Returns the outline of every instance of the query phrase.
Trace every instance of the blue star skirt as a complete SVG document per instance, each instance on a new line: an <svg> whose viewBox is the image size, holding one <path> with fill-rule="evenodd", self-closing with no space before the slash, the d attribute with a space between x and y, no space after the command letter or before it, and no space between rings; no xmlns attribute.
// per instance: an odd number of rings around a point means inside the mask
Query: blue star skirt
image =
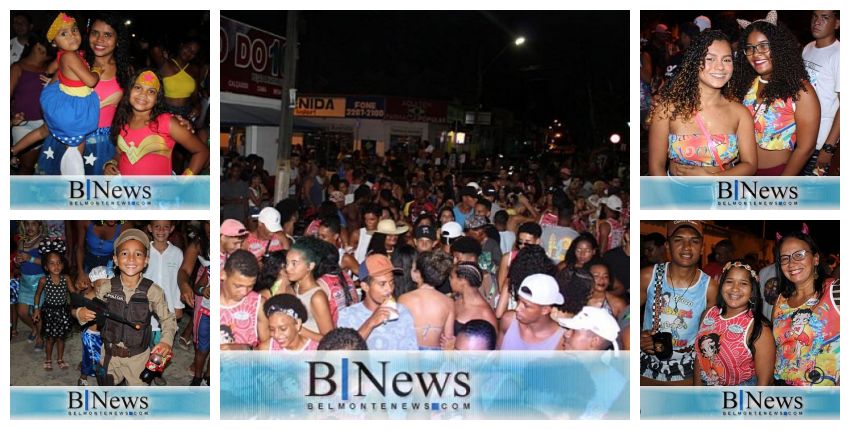
<svg viewBox="0 0 850 430"><path fill-rule="evenodd" d="M80 375L95 376L95 370L97 365L101 359L101 352L103 344L102 338L100 332L91 332L88 330L83 330L81 333L82 349L82 355Z"/></svg>
<svg viewBox="0 0 850 430"><path fill-rule="evenodd" d="M52 136L64 145L76 147L82 143L87 135L97 129L100 108L98 95L88 87L67 87L55 82L45 87L40 96L40 103L42 108L44 119Z"/></svg>
<svg viewBox="0 0 850 430"><path fill-rule="evenodd" d="M115 157L115 146L111 140L109 127L98 128L98 129L86 137L84 144L83 161L86 175L103 175L104 163ZM65 152L68 147L57 140L52 135L48 135L42 146L35 173L42 175L61 175L60 164Z"/></svg>

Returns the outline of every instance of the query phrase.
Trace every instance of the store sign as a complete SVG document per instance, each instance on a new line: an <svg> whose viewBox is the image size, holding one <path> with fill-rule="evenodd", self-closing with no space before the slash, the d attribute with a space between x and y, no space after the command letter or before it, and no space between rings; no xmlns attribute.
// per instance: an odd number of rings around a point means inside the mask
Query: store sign
<svg viewBox="0 0 850 430"><path fill-rule="evenodd" d="M387 105L385 119L407 121L425 122L434 123L447 123L448 109L448 102L405 98L389 97L385 100Z"/></svg>
<svg viewBox="0 0 850 430"><path fill-rule="evenodd" d="M342 97L306 96L301 96L297 98L295 112L295 116L308 117L345 117L346 109L346 98Z"/></svg>
<svg viewBox="0 0 850 430"><path fill-rule="evenodd" d="M384 118L385 112L385 99L381 97L355 96L350 96L346 98L346 105L345 116L351 118L365 118L380 119Z"/></svg>
<svg viewBox="0 0 850 430"><path fill-rule="evenodd" d="M220 81L221 91L273 98L281 98L285 38L231 19L220 17L220 64L221 76Z"/></svg>

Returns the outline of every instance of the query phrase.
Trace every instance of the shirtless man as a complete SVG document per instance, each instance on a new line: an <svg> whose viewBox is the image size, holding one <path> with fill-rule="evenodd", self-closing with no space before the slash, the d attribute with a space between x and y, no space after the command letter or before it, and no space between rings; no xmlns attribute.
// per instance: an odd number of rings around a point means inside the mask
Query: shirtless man
<svg viewBox="0 0 850 430"><path fill-rule="evenodd" d="M440 251L434 252L425 252L418 255L411 272L412 278L417 285L416 289L400 296L398 301L409 309L414 319L418 345L420 350L441 350L440 342L441 336L447 339L454 337L453 325L454 321L454 302L449 298L436 290L435 286L443 285L450 275L453 265L452 257Z"/></svg>

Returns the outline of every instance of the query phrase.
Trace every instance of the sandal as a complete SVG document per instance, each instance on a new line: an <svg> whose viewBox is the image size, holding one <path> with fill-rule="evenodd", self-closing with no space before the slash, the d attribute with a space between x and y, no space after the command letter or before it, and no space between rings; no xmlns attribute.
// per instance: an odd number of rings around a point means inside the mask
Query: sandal
<svg viewBox="0 0 850 430"><path fill-rule="evenodd" d="M18 335L18 331L14 329L12 329L11 332L11 338L13 339L17 337Z"/></svg>
<svg viewBox="0 0 850 430"><path fill-rule="evenodd" d="M65 370L69 368L69 366L65 361L60 359L61 360L57 360L57 364L60 369Z"/></svg>
<svg viewBox="0 0 850 430"><path fill-rule="evenodd" d="M43 369L46 371L51 371L53 370L52 366L52 362L51 360L47 360L43 362Z"/></svg>
<svg viewBox="0 0 850 430"><path fill-rule="evenodd" d="M181 347L185 350L189 350L191 345L193 344L193 340L191 339L186 340L183 336L179 336L179 343Z"/></svg>

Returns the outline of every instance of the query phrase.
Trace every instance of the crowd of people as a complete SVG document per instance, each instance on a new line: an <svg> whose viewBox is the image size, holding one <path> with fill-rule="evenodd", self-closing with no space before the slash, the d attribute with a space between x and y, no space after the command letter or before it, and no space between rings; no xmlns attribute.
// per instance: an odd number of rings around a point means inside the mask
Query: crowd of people
<svg viewBox="0 0 850 430"><path fill-rule="evenodd" d="M161 357L167 366L169 356L177 354L191 355L189 371L193 376L188 385L209 385L208 357L210 348L209 221L12 221L11 278L11 341L25 334L35 354L45 353L40 368L46 372L54 372L54 362L59 371L69 372L72 365L78 364L78 385L89 385L93 376L99 385L167 385L167 374L176 374L172 381L185 379L184 370L167 367L165 372L145 382L140 376L155 355ZM82 351L81 356L66 357L66 342L79 334L80 347L68 348ZM12 355L13 366L21 366L27 357ZM22 324L27 331L19 334L18 329ZM36 361L25 365L38 366Z"/></svg>
<svg viewBox="0 0 850 430"><path fill-rule="evenodd" d="M178 43L176 31L164 30L162 44L153 44L131 35L127 23L133 14L96 13L83 21L63 12L49 16L47 28L34 28L34 16L24 12L12 12L13 24L11 79L11 161L14 175L185 175L208 174L209 148L209 78L208 55L204 53L206 29L181 35ZM201 28L201 14L196 14L197 24Z"/></svg>
<svg viewBox="0 0 850 430"><path fill-rule="evenodd" d="M642 237L641 304L644 309L641 319L641 385L800 386L840 386L840 313L839 261L821 250L812 238L806 225L799 231L778 233L773 262L760 267L754 260L736 258L732 241L724 240L714 245L712 261L701 269L704 227L701 221L667 221L667 238L656 232Z"/></svg>
<svg viewBox="0 0 850 430"><path fill-rule="evenodd" d="M821 176L838 174L837 150L839 145L840 43L836 35L840 24L840 11L819 10L811 12L810 27L812 41L803 47L775 10L752 22L735 18L734 13L717 14L714 22L702 15L677 26L678 39L674 40L669 25L655 20L652 31L641 47L641 118L644 125L641 142L642 173L657 176L725 175L744 176Z"/></svg>
<svg viewBox="0 0 850 430"><path fill-rule="evenodd" d="M453 164L436 158L425 141L421 147L390 150L373 160L356 152L340 155L332 165L321 165L300 146L294 152L288 198L273 202L274 179L264 169L265 161L257 155L222 154L221 200L221 345L224 350L243 349L292 351L349 348L377 350L598 350L628 348L629 308L628 304L629 206L625 164L611 156L587 162L584 155L559 159L550 155L511 163L507 157L459 157Z"/></svg>

